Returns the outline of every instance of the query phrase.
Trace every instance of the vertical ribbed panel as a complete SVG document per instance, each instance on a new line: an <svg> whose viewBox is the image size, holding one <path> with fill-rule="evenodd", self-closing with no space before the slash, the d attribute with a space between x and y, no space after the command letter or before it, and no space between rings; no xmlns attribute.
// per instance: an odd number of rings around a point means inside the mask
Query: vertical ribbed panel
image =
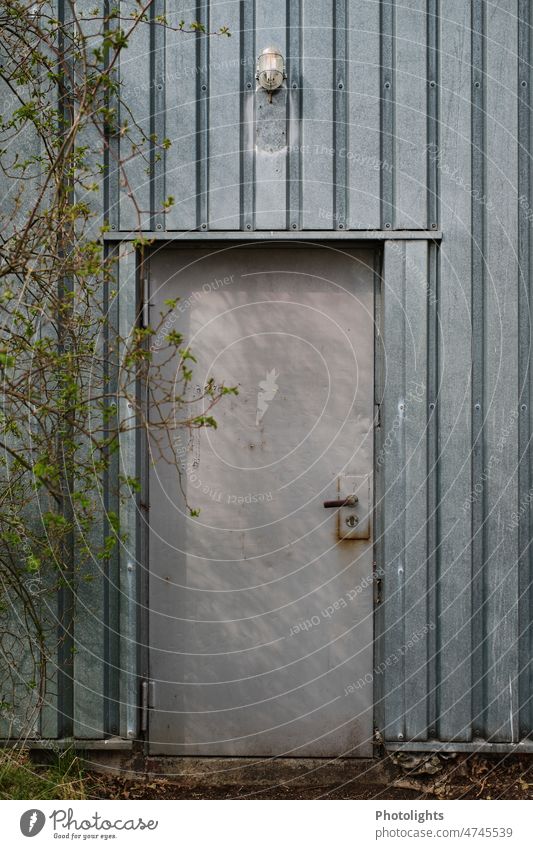
<svg viewBox="0 0 533 849"><path fill-rule="evenodd" d="M347 159L348 229L380 228L380 174L385 165L379 159L380 135L380 71L379 67L380 35L380 19L379 4L371 0L348 0L347 56L347 77L348 81L347 102L348 137L346 155Z"/></svg>
<svg viewBox="0 0 533 849"><path fill-rule="evenodd" d="M229 27L232 33L231 37L220 36L209 41L210 53L209 100L208 196L209 200L208 222L211 229L240 230L240 126L241 72L240 62L241 50L240 11L237 3L231 0L217 5L212 16L211 26L217 28L223 24Z"/></svg>
<svg viewBox="0 0 533 849"><path fill-rule="evenodd" d="M255 114L255 223L257 229L285 229L287 225L287 214L286 210L287 198L287 91L285 87L273 96L271 104L266 93L259 88L254 102ZM271 0L268 4L256 3L255 50L257 56L265 47L274 46L282 52L283 56L287 56L286 4L285 0Z"/></svg>
<svg viewBox="0 0 533 849"><path fill-rule="evenodd" d="M437 479L437 584L435 588L438 629L436 651L436 713L438 717L436 733L446 739L469 741L471 716L471 660L472 656L471 613L471 499L472 491L471 468L471 317L471 197L468 191L459 190L457 184L472 185L471 148L468 130L471 120L471 69L470 9L462 0L451 0L439 25L439 44L453 45L446 62L440 61L440 114L448 116L439 124L440 140L428 153L438 169L441 226L445 226L450 235L440 250L440 276L437 305L437 344L438 360L436 396L438 474Z"/></svg>
<svg viewBox="0 0 533 849"><path fill-rule="evenodd" d="M301 108L302 79L301 56L302 49L301 30L302 1L287 3L288 15L288 44L287 71L288 103L288 175L287 198L287 225L290 229L297 230L301 228Z"/></svg>
<svg viewBox="0 0 533 849"><path fill-rule="evenodd" d="M485 523L485 616L486 622L484 659L486 676L484 699L486 710L484 734L494 742L518 739L518 531L511 517L518 509L517 446L518 355L517 246L517 66L516 57L517 31L517 0L501 0L497 5L487 7L486 15L486 83L486 194L494 212L486 218L486 259L484 328L485 334L484 358L485 372L484 399L484 462L486 467L493 459L486 483L484 507Z"/></svg>
<svg viewBox="0 0 533 849"><path fill-rule="evenodd" d="M405 465L405 412L403 405L405 390L405 346L406 342L405 309L405 246L400 242L386 244L383 268L383 308L382 331L384 350L384 375L381 423L377 452L377 466L382 478L382 545L384 574L383 581L383 603L381 613L381 625L383 630L381 662L387 663L387 658L396 659L387 668L382 684L385 702L385 713L383 731L386 740L405 740L405 675L404 658L397 650L404 644L405 576L405 480L403 472ZM393 287L386 281L394 281Z"/></svg>
<svg viewBox="0 0 533 849"><path fill-rule="evenodd" d="M384 261L384 303L383 336L385 365L384 400L377 463L383 467L385 511L383 550L386 567L382 625L384 629L384 657L379 659L385 666L385 698L387 702L384 731L387 739L398 741L406 739L422 740L427 738L428 719L428 613L428 574L427 531L427 432L428 410L427 387L427 292L428 254L426 242L391 242L386 243Z"/></svg>
<svg viewBox="0 0 533 849"><path fill-rule="evenodd" d="M120 176L120 230L131 230L141 226L145 229L149 229L151 222L150 199L151 195L150 150L146 140L150 137L153 92L151 82L151 61L150 26L140 24L129 37L128 49L122 52L120 59L120 79L124 97L119 111L121 123L127 122L130 128L129 138L121 138L120 147L120 156L124 163ZM138 7L134 0L120 0L120 14L124 21L123 28L128 29L128 22L138 11ZM142 149L142 155L136 154L132 145Z"/></svg>
<svg viewBox="0 0 533 849"><path fill-rule="evenodd" d="M335 229L334 188L335 171L334 166L334 134L333 51L333 0L306 0L302 5L302 221L303 229Z"/></svg>
<svg viewBox="0 0 533 849"><path fill-rule="evenodd" d="M395 215L394 226L399 229L425 228L427 223L426 147L427 143L427 37L426 0L402 0L395 5L394 33L395 51L395 80L393 86L393 95L395 99Z"/></svg>
<svg viewBox="0 0 533 849"><path fill-rule="evenodd" d="M530 59L532 42L531 37L531 9L529 0L519 0L518 60L518 220L518 316L519 326L518 349L519 360L518 365L519 404L518 411L518 471L519 475L518 496L519 504L526 504L532 484L530 452L531 382L530 358L531 352L531 228L527 204L531 194L531 68ZM533 634L530 612L533 608L530 542L533 537L530 509L520 512L518 519L519 529L519 672L520 736L529 732L532 726L532 690Z"/></svg>
<svg viewBox="0 0 533 849"><path fill-rule="evenodd" d="M436 202L429 197L430 223L437 212L444 237L438 252L430 249L426 333L418 304L407 296L414 283L407 284L408 262L402 265L394 242L386 244L384 270L384 336L388 370L380 438L385 467L385 509L382 524L385 554L385 593L380 616L387 667L381 689L384 736L389 743L422 743L426 737L434 741L470 743L480 739L509 745L531 733L531 572L529 550L531 535L529 436L530 432L530 222L531 198L529 85L530 57L529 6L510 0L489 6L480 0L468 4L449 2L434 34L428 20L428 38L440 46L438 67L428 53L430 77L437 73L438 103L428 91L429 127L436 114L442 119L431 129L428 150L429 185L438 188ZM413 475L409 451L409 403L402 419L399 406L413 369L406 327L427 341L427 474L423 488L427 497L427 552L420 546L413 558L418 581L409 583L409 543L423 522L424 506L409 497ZM418 625L427 617L428 637L403 651L415 629L413 616L418 607ZM401 64L396 52L396 74ZM427 574L421 569L426 556Z"/></svg>
<svg viewBox="0 0 533 849"><path fill-rule="evenodd" d="M166 192L175 198L175 203L164 219L168 230L191 230L199 226L196 216L197 178L196 168L197 158L197 104L198 74L196 56L197 35L168 30L166 38L165 89L166 134L172 143L166 154ZM191 21L196 19L196 7L188 0L167 0L167 16L174 21Z"/></svg>
<svg viewBox="0 0 533 849"><path fill-rule="evenodd" d="M139 582L138 575L141 565L137 550L138 505L135 492L130 488L129 498L121 498L118 506L121 537L119 555L118 586L113 587L118 594L118 619L110 623L115 632L119 647L119 666L110 671L118 683L119 697L118 714L120 736L130 739L137 735L137 722L140 688L137 666L138 637L138 610L136 588ZM134 252L120 256L118 265L119 334L125 342L120 352L121 356L136 325L137 306L138 302L136 256ZM119 464L119 475L122 480L135 479L138 474L137 435L133 429L122 434ZM121 398L119 402L119 414L122 421L127 421L131 414L125 399Z"/></svg>
<svg viewBox="0 0 533 849"><path fill-rule="evenodd" d="M150 49L151 65L150 69L151 111L151 119L150 132L152 141L151 148L150 166L152 175L150 200L151 220L151 230L156 231L165 229L165 223L164 204L167 196L166 187L166 154L163 143L166 136L166 115L165 111L166 97L165 58L166 31L164 27L156 23L164 14L165 8L165 0L154 0L150 10L152 24L150 31Z"/></svg>

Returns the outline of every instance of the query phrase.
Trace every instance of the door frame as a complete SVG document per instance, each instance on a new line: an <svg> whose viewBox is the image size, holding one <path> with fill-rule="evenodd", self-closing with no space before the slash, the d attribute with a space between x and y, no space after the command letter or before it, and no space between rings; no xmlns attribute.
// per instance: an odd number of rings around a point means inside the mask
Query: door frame
<svg viewBox="0 0 533 849"><path fill-rule="evenodd" d="M434 242L440 240L440 233L424 231L402 231L401 235L392 231L371 231L355 234L345 231L313 233L283 231L279 233L260 232L254 233L192 233L169 239L167 234L157 234L156 251L172 248L186 250L201 243L207 250L212 247L229 249L238 245L264 243L288 245L296 243L333 249L342 253L344 249L373 248L374 260L374 451L373 474L373 559L374 567L373 612L373 696L374 758L381 743L377 732L381 726L383 691L382 676L374 674L381 659L382 618L380 614L381 604L381 584L385 566L383 562L383 465L376 462L383 438L380 422L384 391L383 304L385 283L383 279L385 245L388 240L401 241L423 240ZM147 520L136 525L136 544L137 560L140 566L136 585L135 622L129 633L136 632L136 665L138 682L137 707L138 719L134 736L144 741L144 752L147 756L150 736L149 718L151 705L150 695L149 608L149 473L148 448L145 436L139 433L135 435L136 474L142 484L136 507ZM136 314L139 323L147 308L146 297L150 258L154 252L152 245L149 250L139 249L136 255Z"/></svg>

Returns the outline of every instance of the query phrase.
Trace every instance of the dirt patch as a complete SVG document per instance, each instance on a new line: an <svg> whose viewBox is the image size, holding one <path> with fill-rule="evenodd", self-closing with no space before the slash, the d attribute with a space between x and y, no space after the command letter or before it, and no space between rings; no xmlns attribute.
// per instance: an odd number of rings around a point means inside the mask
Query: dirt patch
<svg viewBox="0 0 533 849"><path fill-rule="evenodd" d="M370 782L355 774L353 780L345 778L338 786L329 782L309 787L280 782L272 786L245 784L212 785L199 782L194 786L189 782L184 786L175 780L149 777L132 780L117 775L88 774L86 785L89 798L110 799L390 799L425 799L429 800L460 799L533 799L533 756L513 755L484 756L475 754L463 754L445 757L428 754L407 759L392 755L384 759L383 783Z"/></svg>

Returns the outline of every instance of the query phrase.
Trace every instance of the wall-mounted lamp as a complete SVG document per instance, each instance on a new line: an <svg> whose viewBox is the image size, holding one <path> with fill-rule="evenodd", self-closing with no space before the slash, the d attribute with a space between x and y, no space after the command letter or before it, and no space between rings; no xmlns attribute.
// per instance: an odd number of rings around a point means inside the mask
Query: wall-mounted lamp
<svg viewBox="0 0 533 849"><path fill-rule="evenodd" d="M267 91L269 95L269 101L272 102L272 92L281 86L285 77L284 60L282 55L279 50L273 47L268 47L262 51L257 60L257 68L256 77L261 87Z"/></svg>

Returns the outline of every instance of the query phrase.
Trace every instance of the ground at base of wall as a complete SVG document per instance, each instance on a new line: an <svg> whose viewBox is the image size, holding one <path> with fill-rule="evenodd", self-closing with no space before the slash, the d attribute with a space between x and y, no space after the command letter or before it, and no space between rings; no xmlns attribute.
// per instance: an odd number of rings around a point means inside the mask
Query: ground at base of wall
<svg viewBox="0 0 533 849"><path fill-rule="evenodd" d="M434 761L441 758L430 755L415 756L417 763L401 766L395 758L387 757L382 760L379 767L374 766L368 771L356 767L353 761L353 777L349 777L344 769L342 780L328 781L327 769L307 785L301 778L291 783L290 779L266 786L262 784L216 784L188 783L184 787L167 778L163 779L151 775L148 779L130 781L116 776L108 787L108 798L123 798L120 792L130 793L129 798L195 799L365 799L369 800L412 799L533 799L533 756L487 756L462 754L441 761L439 769Z"/></svg>
<svg viewBox="0 0 533 849"><path fill-rule="evenodd" d="M140 762L135 770L131 761L106 765L94 762L94 754L66 756L48 752L48 763L37 762L24 751L5 750L0 756L0 798L49 799L293 799L441 800L450 799L533 799L533 755L501 755L459 754L453 757L437 755L389 756L373 761L350 760L326 762L310 769L310 761L269 761L271 767L261 775L250 770L246 780L246 766L232 764L231 773L225 761L225 776L214 760L192 762L177 776L167 759L158 759L151 767L159 766L159 774L140 772Z"/></svg>

